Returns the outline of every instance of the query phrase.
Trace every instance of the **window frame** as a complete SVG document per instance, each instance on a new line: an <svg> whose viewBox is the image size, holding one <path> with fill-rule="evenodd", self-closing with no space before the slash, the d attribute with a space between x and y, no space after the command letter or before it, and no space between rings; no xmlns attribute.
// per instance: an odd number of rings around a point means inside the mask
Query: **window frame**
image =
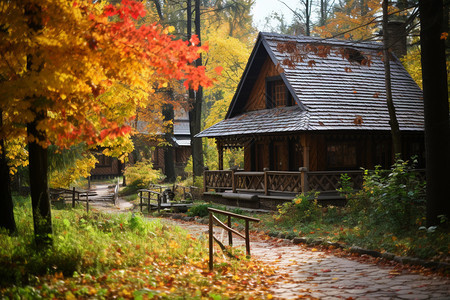
<svg viewBox="0 0 450 300"><path fill-rule="evenodd" d="M277 76L265 77L265 96L266 108L271 108L288 106L292 106L294 101L285 83L280 75ZM278 99L274 99L273 94L274 85L278 83L281 83L284 87L284 96L283 105L278 105L277 100Z"/></svg>

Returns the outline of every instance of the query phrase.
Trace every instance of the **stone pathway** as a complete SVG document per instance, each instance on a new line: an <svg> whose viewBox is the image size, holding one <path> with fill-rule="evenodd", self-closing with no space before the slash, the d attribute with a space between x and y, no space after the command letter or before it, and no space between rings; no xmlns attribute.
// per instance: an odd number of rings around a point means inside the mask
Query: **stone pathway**
<svg viewBox="0 0 450 300"><path fill-rule="evenodd" d="M90 206L95 209L105 212L123 212L131 210L134 206L130 202L117 198L115 207L112 202L109 198L114 197L114 185L108 184L96 184L91 187L91 191L96 191L97 195L90 198L91 202L90 201Z"/></svg>
<svg viewBox="0 0 450 300"><path fill-rule="evenodd" d="M296 299L300 298L313 299L450 299L450 279L435 275L428 276L399 271L391 267L359 262L347 258L337 257L330 253L303 245L294 245L291 241L274 239L270 238L266 241L256 240L251 241L251 251L252 257L276 268L276 274L273 279L274 283L271 292L275 299ZM166 221L176 224L197 235L207 234L207 225L171 220ZM236 245L243 244L242 239L237 238L232 240ZM220 234L221 228L215 229L219 236L225 238L226 234Z"/></svg>

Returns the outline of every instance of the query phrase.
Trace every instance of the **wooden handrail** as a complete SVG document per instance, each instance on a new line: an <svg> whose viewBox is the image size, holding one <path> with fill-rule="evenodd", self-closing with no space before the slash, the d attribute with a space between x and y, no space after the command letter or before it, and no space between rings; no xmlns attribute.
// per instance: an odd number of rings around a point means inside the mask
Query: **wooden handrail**
<svg viewBox="0 0 450 300"><path fill-rule="evenodd" d="M246 249L246 255L250 258L250 250L249 227L249 222L259 222L260 220L256 218L246 216L233 213L230 212L212 208L208 208L209 214L209 268L211 272L213 269L213 256L214 252L213 245L214 240L218 241L214 236L213 228L214 226L214 222L224 229L228 231L229 245L232 246L232 232L239 236L245 239ZM245 235L244 235L231 227L231 217L245 220ZM216 213L224 215L228 217L227 221L227 225L218 219L213 213Z"/></svg>
<svg viewBox="0 0 450 300"><path fill-rule="evenodd" d="M143 199L144 199L143 194L144 192L148 193L147 202L147 207L149 214L151 210L150 204L151 198L151 194L157 195L157 198L153 200L157 200L157 208L158 212L160 212L161 204L161 193L146 189L140 189L138 190L140 201L140 208L142 213Z"/></svg>
<svg viewBox="0 0 450 300"><path fill-rule="evenodd" d="M251 221L255 222L259 222L260 220L260 219L247 216L237 214L226 211L221 210L213 208L208 208L209 211L219 213L228 216L237 218Z"/></svg>

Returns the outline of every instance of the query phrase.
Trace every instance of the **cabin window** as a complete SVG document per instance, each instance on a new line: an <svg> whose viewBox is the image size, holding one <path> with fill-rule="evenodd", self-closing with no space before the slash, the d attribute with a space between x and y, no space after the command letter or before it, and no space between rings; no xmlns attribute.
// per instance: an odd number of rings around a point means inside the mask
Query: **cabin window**
<svg viewBox="0 0 450 300"><path fill-rule="evenodd" d="M266 107L269 108L288 106L293 105L293 99L286 86L280 76L270 77L266 78Z"/></svg>
<svg viewBox="0 0 450 300"><path fill-rule="evenodd" d="M283 82L281 81L275 81L272 85L272 91L273 101L276 107L285 106L286 104L286 89Z"/></svg>
<svg viewBox="0 0 450 300"><path fill-rule="evenodd" d="M353 169L357 167L356 145L353 143L330 143L327 147L327 165L329 169Z"/></svg>

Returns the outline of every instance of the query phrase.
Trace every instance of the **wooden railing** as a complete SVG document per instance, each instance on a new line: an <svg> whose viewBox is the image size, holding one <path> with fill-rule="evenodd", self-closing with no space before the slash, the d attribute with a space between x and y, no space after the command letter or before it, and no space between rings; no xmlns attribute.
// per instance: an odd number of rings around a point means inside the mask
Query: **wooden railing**
<svg viewBox="0 0 450 300"><path fill-rule="evenodd" d="M241 215L225 211L212 208L208 208L209 214L209 268L211 272L213 269L213 263L214 247L213 242L216 241L219 245L223 246L221 242L216 238L214 236L214 223L226 230L228 233L228 242L231 247L233 243L232 238L233 233L244 239L245 239L246 253L247 256L250 257L250 249L249 226L249 222L259 222L259 219ZM245 235L244 235L231 227L232 225L231 219L232 217L245 220ZM224 223L217 218L214 213L223 215L227 216L227 224Z"/></svg>
<svg viewBox="0 0 450 300"><path fill-rule="evenodd" d="M340 176L345 173L350 177L355 189L360 189L362 185L363 175L363 171L322 171L318 172L298 171L278 171L248 172L228 170L224 171L204 171L204 191L207 192L211 189L218 191L231 189L234 193L243 191L247 192L262 193L269 195L275 193L298 194L312 190L323 192L324 191L336 191L340 186Z"/></svg>
<svg viewBox="0 0 450 300"><path fill-rule="evenodd" d="M89 212L89 202L92 201L88 198L97 195L97 193L89 191L90 190L77 190L74 186L73 189L66 189L62 188L52 189L49 190L50 197L52 201L55 201L59 199L67 200L72 201L72 207L75 207L75 203L84 202L86 202L86 211Z"/></svg>
<svg viewBox="0 0 450 300"><path fill-rule="evenodd" d="M292 193L299 194L303 191L302 186L302 172L285 172L265 171L265 194L268 195L272 192Z"/></svg>
<svg viewBox="0 0 450 300"><path fill-rule="evenodd" d="M188 201L193 202L194 200L194 190L198 190L199 188L195 186L184 186L176 184L174 184L173 187L173 191L176 195L178 189L181 189L182 191L182 200L184 201Z"/></svg>
<svg viewBox="0 0 450 300"><path fill-rule="evenodd" d="M233 182L234 178L232 170L216 170L212 171L205 171L204 174L204 188L207 192L208 189L222 190L231 189L233 188Z"/></svg>
<svg viewBox="0 0 450 300"><path fill-rule="evenodd" d="M115 205L116 205L118 197L120 184L120 180L118 176L117 181L117 183L114 190L113 203Z"/></svg>
<svg viewBox="0 0 450 300"><path fill-rule="evenodd" d="M142 210L143 206L147 206L147 209L150 214L150 210L151 212L152 207L156 208L159 213L161 206L161 200L162 196L161 193L152 190L146 189L141 189L139 190L138 190L140 202L140 209L142 213ZM156 203L153 204L152 201ZM147 195L144 194L146 193Z"/></svg>
<svg viewBox="0 0 450 300"><path fill-rule="evenodd" d="M353 184L353 189L361 189L363 181L363 171L357 171L321 171L307 172L307 190L322 191L335 191L340 187L341 175L346 174L350 177Z"/></svg>
<svg viewBox="0 0 450 300"><path fill-rule="evenodd" d="M238 190L242 190L256 192L265 192L265 172L233 172L234 177L232 190L235 192Z"/></svg>

